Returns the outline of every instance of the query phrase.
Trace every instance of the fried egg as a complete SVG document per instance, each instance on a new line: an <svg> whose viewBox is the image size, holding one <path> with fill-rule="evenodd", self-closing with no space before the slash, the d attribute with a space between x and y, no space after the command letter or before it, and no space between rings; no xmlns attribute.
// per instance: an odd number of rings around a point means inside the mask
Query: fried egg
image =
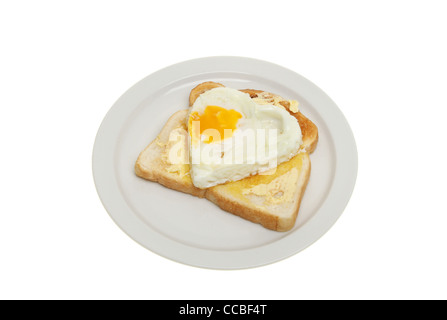
<svg viewBox="0 0 447 320"><path fill-rule="evenodd" d="M275 168L281 163L287 161L297 154L302 143L302 133L297 119L290 115L288 111L274 105L266 104L260 105L253 101L248 94L235 89L224 87L219 87L206 91L200 95L190 109L187 119L187 125L189 137L190 173L193 184L199 188L206 188L232 181L236 181L255 174L265 174Z"/></svg>

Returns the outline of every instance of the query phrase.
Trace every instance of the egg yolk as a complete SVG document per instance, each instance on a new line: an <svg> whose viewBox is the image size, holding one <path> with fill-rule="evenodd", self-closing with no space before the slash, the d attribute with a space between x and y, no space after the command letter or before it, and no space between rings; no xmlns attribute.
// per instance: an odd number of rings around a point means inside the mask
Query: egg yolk
<svg viewBox="0 0 447 320"><path fill-rule="evenodd" d="M189 119L188 128L193 141L203 134L205 137L204 142L207 143L216 142L231 137L233 132L236 128L237 122L242 116L240 113L233 109L229 110L218 106L214 106L210 105L205 108L204 113L199 115L198 112L192 112ZM193 121L198 121L200 130L196 130L196 124L193 124Z"/></svg>

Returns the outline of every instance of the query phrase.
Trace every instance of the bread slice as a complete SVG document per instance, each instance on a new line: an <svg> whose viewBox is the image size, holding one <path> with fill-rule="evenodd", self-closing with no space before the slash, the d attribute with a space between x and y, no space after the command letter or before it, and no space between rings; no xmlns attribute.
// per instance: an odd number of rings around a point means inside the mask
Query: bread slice
<svg viewBox="0 0 447 320"><path fill-rule="evenodd" d="M318 138L318 128L296 108L296 102L284 99L277 95L259 90L247 89L242 91L247 93L260 104L274 104L287 110L297 119L301 127L303 142L299 153L289 161L280 164L272 174L257 174L238 181L230 182L205 189L199 189L193 185L189 172L189 165L186 160L183 164L170 163L168 155L171 150L173 141L182 141L183 147L187 150L188 133L186 126L186 120L188 109L178 111L171 116L155 140L150 143L140 154L135 165L136 176L159 183L171 189L208 199L224 210L275 231L288 231L294 226L305 189L310 175L311 167L309 153L313 152L317 144ZM189 105L193 104L198 95L212 88L223 85L212 82L206 82L191 90Z"/></svg>

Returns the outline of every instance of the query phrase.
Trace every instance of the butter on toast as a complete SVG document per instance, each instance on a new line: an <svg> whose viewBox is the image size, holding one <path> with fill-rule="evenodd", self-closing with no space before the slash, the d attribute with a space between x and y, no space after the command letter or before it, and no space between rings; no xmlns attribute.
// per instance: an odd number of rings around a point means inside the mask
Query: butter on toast
<svg viewBox="0 0 447 320"><path fill-rule="evenodd" d="M314 123L307 118L298 110L296 101L287 100L277 95L259 90L246 89L241 91L247 93L259 104L273 104L289 111L299 122L301 129L303 142L299 153L290 160L280 164L278 166L273 174L257 174L238 181L229 182L205 189L198 188L193 185L189 172L189 165L186 161L182 163L171 163L168 156L172 146L172 141L182 141L182 148L188 148L188 134L186 124L188 109L178 111L171 116L155 140L150 143L140 154L135 165L135 174L142 178L159 183L168 188L210 200L222 209L252 222L260 224L266 228L277 231L288 231L294 226L305 189L310 175L311 167L309 153L313 152L317 144L318 138L318 130ZM204 82L191 90L189 101L190 107L199 95L207 90L224 85L213 82Z"/></svg>

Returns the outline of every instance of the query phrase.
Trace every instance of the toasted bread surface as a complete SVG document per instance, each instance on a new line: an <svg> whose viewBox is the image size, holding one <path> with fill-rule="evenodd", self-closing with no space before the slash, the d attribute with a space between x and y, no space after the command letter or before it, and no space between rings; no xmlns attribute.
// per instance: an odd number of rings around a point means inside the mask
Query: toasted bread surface
<svg viewBox="0 0 447 320"><path fill-rule="evenodd" d="M187 109L178 111L170 117L155 140L150 143L140 154L135 165L135 171L138 176L145 179L159 183L171 189L186 193L203 198L206 190L197 188L193 184L189 172L189 164L170 164L166 153L169 152L169 140L175 129L181 134L185 134L186 138L185 118L188 111Z"/></svg>
<svg viewBox="0 0 447 320"><path fill-rule="evenodd" d="M240 91L247 93L260 104L274 104L287 110L296 118L301 127L303 142L299 153L290 160L281 164L271 174L259 174L237 181L230 182L205 189L200 189L194 186L190 177L188 164L171 164L167 155L170 150L170 139L174 133L178 136L183 136L187 142L188 134L185 124L188 110L180 110L171 116L155 140L150 143L140 154L135 165L136 175L147 180L158 182L168 188L210 200L222 209L252 222L260 224L266 228L277 231L288 231L294 226L302 198L307 185L311 169L309 154L314 151L318 140L318 130L314 123L307 118L298 110L296 101L286 100L277 95L259 90L245 89ZM200 94L206 91L224 85L214 82L206 82L199 85L192 90L189 99L190 107Z"/></svg>
<svg viewBox="0 0 447 320"><path fill-rule="evenodd" d="M232 213L253 222L258 223L269 229L279 231L286 231L291 229L295 223L301 201L302 196L307 185L310 173L310 160L307 152L302 152L290 160L279 165L274 174L266 175L256 175L240 180L212 187L207 190L205 197L217 205L224 210Z"/></svg>

